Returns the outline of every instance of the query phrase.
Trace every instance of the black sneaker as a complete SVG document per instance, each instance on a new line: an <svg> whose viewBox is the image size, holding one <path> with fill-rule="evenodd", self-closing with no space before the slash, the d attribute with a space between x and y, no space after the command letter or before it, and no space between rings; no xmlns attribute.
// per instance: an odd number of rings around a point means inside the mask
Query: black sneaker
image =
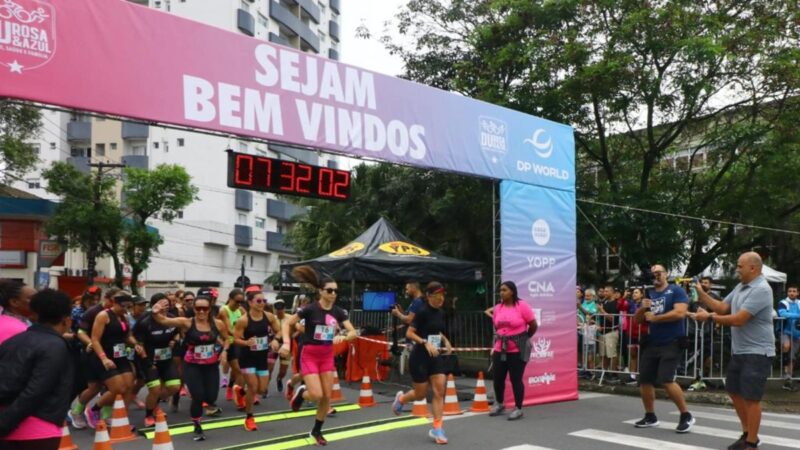
<svg viewBox="0 0 800 450"><path fill-rule="evenodd" d="M791 379L787 379L782 386L782 389L790 392L794 392L798 390L796 388L793 384L793 383Z"/></svg>
<svg viewBox="0 0 800 450"><path fill-rule="evenodd" d="M644 418L634 424L635 428L644 428L657 427L660 423L657 418L655 414L646 414Z"/></svg>
<svg viewBox="0 0 800 450"><path fill-rule="evenodd" d="M692 427L695 423L695 420L691 413L681 413L679 424L676 428L676 433L688 433Z"/></svg>
<svg viewBox="0 0 800 450"><path fill-rule="evenodd" d="M199 423L195 423L194 428L193 442L194 441L205 441L206 439L202 428Z"/></svg>
<svg viewBox="0 0 800 450"><path fill-rule="evenodd" d="M315 445L319 446L323 446L327 445L328 441L324 438L321 432L313 432L313 431L309 434L311 438L315 440Z"/></svg>
<svg viewBox="0 0 800 450"><path fill-rule="evenodd" d="M277 380L276 381L277 391L279 392L283 392L283 380L279 379Z"/></svg>
<svg viewBox="0 0 800 450"><path fill-rule="evenodd" d="M727 450L744 450L746 446L746 440L747 434L743 433L738 440L733 443L727 447Z"/></svg>
<svg viewBox="0 0 800 450"><path fill-rule="evenodd" d="M294 391L293 396L291 400L291 407L293 411L298 411L301 407L303 403L304 399L303 398L303 394L306 390L305 385L302 385Z"/></svg>

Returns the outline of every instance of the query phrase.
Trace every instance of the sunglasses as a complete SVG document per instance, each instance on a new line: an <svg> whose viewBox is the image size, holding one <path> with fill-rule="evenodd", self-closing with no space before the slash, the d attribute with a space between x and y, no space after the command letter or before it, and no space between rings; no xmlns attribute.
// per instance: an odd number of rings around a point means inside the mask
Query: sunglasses
<svg viewBox="0 0 800 450"><path fill-rule="evenodd" d="M256 298L258 299L253 299L252 301L257 304L266 304L268 300L264 299Z"/></svg>
<svg viewBox="0 0 800 450"><path fill-rule="evenodd" d="M329 294L338 294L339 290L335 288L326 288L322 290L326 291Z"/></svg>
<svg viewBox="0 0 800 450"><path fill-rule="evenodd" d="M210 307L203 306L199 306L194 308L196 312L208 312L210 309Z"/></svg>

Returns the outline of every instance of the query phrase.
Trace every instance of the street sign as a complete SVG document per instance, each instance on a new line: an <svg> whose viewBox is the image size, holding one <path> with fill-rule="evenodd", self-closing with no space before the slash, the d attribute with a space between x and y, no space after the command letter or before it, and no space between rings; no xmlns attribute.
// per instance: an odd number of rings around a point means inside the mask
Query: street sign
<svg viewBox="0 0 800 450"><path fill-rule="evenodd" d="M42 240L40 242L38 256L38 267L50 267L56 259L64 253L64 247L58 242L54 240Z"/></svg>
<svg viewBox="0 0 800 450"><path fill-rule="evenodd" d="M250 285L251 283L249 277L245 276L240 276L236 279L235 286L239 286L243 288Z"/></svg>

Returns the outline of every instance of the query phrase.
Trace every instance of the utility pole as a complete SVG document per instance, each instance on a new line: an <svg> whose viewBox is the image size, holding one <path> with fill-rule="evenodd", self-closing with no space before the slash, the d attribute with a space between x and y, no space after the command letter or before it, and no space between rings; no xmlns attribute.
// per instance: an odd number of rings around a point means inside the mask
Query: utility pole
<svg viewBox="0 0 800 450"><path fill-rule="evenodd" d="M106 171L110 171L119 168L127 167L123 164L109 163L99 163L90 163L89 166L97 169L93 186L93 199L92 197L94 215L96 216L100 209L101 199L101 182ZM98 242L97 237L97 231L93 221L91 221L90 230L90 240L87 255L87 286L93 285L96 274L96 262Z"/></svg>

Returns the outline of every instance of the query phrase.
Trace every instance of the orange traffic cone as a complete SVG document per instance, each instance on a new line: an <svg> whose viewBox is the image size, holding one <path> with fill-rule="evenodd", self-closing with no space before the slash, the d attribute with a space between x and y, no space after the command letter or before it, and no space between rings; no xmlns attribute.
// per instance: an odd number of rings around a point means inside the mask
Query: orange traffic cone
<svg viewBox="0 0 800 450"><path fill-rule="evenodd" d="M470 409L471 412L489 412L490 410L488 402L483 372L481 371L478 375L476 386L475 394L473 403Z"/></svg>
<svg viewBox="0 0 800 450"><path fill-rule="evenodd" d="M333 402L340 402L345 401L341 389L339 379L337 374L334 377L333 387L331 396L330 400L333 404Z"/></svg>
<svg viewBox="0 0 800 450"><path fill-rule="evenodd" d="M155 434L153 442L152 450L175 450L173 445L164 413L159 410L156 419L155 430Z"/></svg>
<svg viewBox="0 0 800 450"><path fill-rule="evenodd" d="M411 413L412 416L423 417L431 417L432 415L428 406L425 398L418 401L414 401Z"/></svg>
<svg viewBox="0 0 800 450"><path fill-rule="evenodd" d="M109 435L105 421L101 419L97 422L93 450L113 450L110 440Z"/></svg>
<svg viewBox="0 0 800 450"><path fill-rule="evenodd" d="M62 427L62 435L58 450L75 450L79 448L75 445L71 438L69 431L69 427L65 421Z"/></svg>
<svg viewBox="0 0 800 450"><path fill-rule="evenodd" d="M447 379L446 392L444 404L443 415L458 415L463 414L464 411L460 409L455 386L454 378L452 374L450 374Z"/></svg>
<svg viewBox="0 0 800 450"><path fill-rule="evenodd" d="M136 439L132 432L125 405L125 402L122 395L117 395L114 403L111 421L110 422L110 439L112 443L117 443L130 441Z"/></svg>
<svg viewBox="0 0 800 450"><path fill-rule="evenodd" d="M373 395L371 384L369 376L363 376L358 405L362 407L371 407L376 405Z"/></svg>

